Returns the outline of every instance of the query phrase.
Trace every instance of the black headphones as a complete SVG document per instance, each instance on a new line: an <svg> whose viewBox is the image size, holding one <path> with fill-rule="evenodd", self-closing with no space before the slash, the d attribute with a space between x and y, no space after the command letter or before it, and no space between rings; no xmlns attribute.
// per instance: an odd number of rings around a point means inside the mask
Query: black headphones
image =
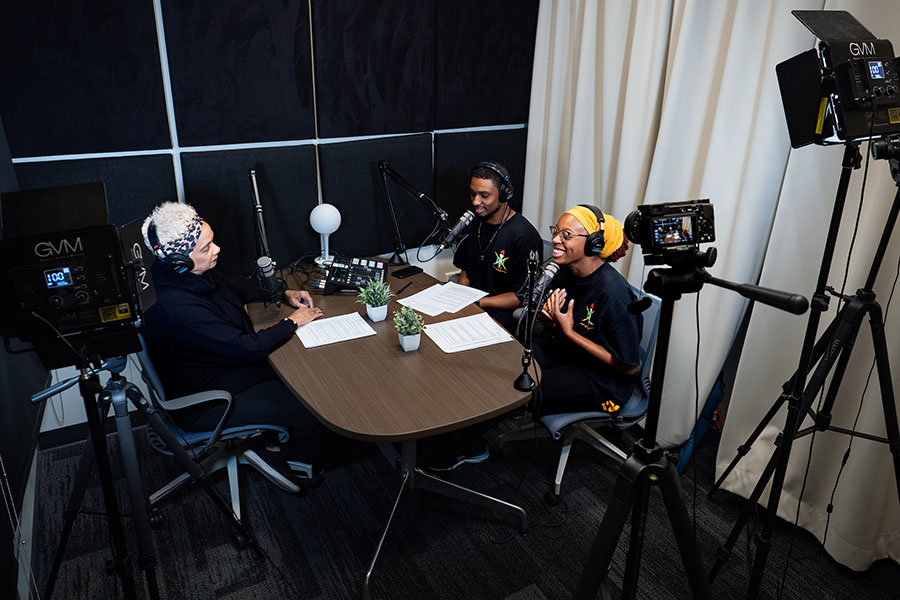
<svg viewBox="0 0 900 600"><path fill-rule="evenodd" d="M506 202L513 198L514 191L508 172L504 166L492 161L478 162L471 170L481 167L486 168L494 172L500 177L502 182L498 189L500 202Z"/></svg>
<svg viewBox="0 0 900 600"><path fill-rule="evenodd" d="M162 250L156 229L155 222L151 221L148 227L147 233L147 237L154 255L166 264L170 272L179 275L193 270L194 266L193 260L188 256L180 253L174 252L167 254Z"/></svg>
<svg viewBox="0 0 900 600"><path fill-rule="evenodd" d="M588 234L585 244L585 254L589 256L593 254L600 254L605 247L604 224L605 220L602 211L593 205L581 204L577 206L589 208L596 216L599 224L599 231Z"/></svg>

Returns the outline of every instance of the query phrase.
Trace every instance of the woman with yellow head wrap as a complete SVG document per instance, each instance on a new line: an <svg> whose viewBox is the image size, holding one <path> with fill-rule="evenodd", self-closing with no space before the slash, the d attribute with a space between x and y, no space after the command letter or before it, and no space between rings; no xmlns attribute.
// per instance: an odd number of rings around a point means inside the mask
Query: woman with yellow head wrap
<svg viewBox="0 0 900 600"><path fill-rule="evenodd" d="M551 290L541 315L553 325L535 340L534 354L542 369L540 412L545 414L587 410L617 412L630 396L639 363L639 346L642 317L628 313L627 307L635 298L629 284L610 263L619 259L629 248L621 222L593 207L578 205L566 211L552 228L553 260L560 267L551 284Z"/></svg>

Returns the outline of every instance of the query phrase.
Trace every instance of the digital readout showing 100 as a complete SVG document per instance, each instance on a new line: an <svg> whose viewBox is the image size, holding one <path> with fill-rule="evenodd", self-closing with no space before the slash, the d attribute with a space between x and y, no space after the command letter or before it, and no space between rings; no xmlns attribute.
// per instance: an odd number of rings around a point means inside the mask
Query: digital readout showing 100
<svg viewBox="0 0 900 600"><path fill-rule="evenodd" d="M47 287L52 288L61 287L71 285L73 282L69 267L63 267L58 269L46 270L44 271Z"/></svg>

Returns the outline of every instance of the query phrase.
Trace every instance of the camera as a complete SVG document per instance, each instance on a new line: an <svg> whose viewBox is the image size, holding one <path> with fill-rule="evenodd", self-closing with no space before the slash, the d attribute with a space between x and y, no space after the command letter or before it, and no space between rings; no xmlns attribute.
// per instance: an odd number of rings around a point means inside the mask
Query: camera
<svg viewBox="0 0 900 600"><path fill-rule="evenodd" d="M644 254L656 254L688 246L694 246L715 241L714 218L713 206L707 199L680 202L640 205L625 218L624 230L629 240L641 246Z"/></svg>
<svg viewBox="0 0 900 600"><path fill-rule="evenodd" d="M876 160L887 159L887 160L900 158L900 136L891 136L873 140L870 145L871 157Z"/></svg>

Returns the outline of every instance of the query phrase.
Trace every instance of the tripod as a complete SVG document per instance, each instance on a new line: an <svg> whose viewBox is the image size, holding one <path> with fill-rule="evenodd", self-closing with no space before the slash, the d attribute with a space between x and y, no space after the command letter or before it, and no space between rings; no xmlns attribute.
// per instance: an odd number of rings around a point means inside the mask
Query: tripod
<svg viewBox="0 0 900 600"><path fill-rule="evenodd" d="M733 547L770 479L772 486L762 528L756 536L757 547L747 598L758 597L762 577L772 540L772 533L789 460L793 440L813 432L830 430L875 441L888 442L892 455L900 502L900 437L881 308L872 290L900 210L900 166L897 159L891 160L891 171L898 188L865 284L854 295L840 298L846 302L818 340L814 343L820 314L827 308L826 290L825 281L830 269L840 219L852 168L858 168L860 160L857 141L846 145L840 182L816 290L801 353L799 367L783 386L783 392L745 442L738 449L738 453L709 492L710 498L786 401L787 415L784 428L776 440L776 448L748 500L744 511L718 554L718 558L709 575L710 581L714 580ZM864 316L869 316L887 435L887 439L831 426L831 412ZM816 415L811 407L833 367L834 373L821 409ZM808 414L815 416L815 425L801 431L802 416ZM815 371L806 385L805 378L815 365Z"/></svg>
<svg viewBox="0 0 900 600"><path fill-rule="evenodd" d="M155 570L156 563L147 507L147 500L142 487L130 419L127 408L128 398L146 415L149 423L190 476L201 484L235 529L239 545L251 545L256 552L260 552L255 540L246 528L240 523L224 501L212 488L209 478L180 444L154 407L144 398L139 389L121 376L127 362L124 357L106 360L102 365L113 374L106 386L101 389L96 371L83 367L78 381L88 420L90 442L83 452L73 488L66 510L63 528L44 596L47 600L51 598L74 521L81 507L93 464L96 460L101 482L107 521L111 535L112 565L122 583L125 597L130 600L136 598L136 589L115 493L101 417L107 414L112 405L133 516L138 547L138 565L144 571L150 597L155 600L160 598ZM39 401L72 385L67 381L35 396L34 401Z"/></svg>
<svg viewBox="0 0 900 600"><path fill-rule="evenodd" d="M808 304L804 297L746 284L735 284L709 275L704 268L714 265L716 255L715 249L711 248L704 253L692 247L644 257L648 264L668 264L671 268L650 270L644 289L661 298L659 329L651 376L651 387L643 437L634 446L631 454L620 468L614 490L578 584L574 598L580 600L593 599L603 583L629 511L632 510L631 534L623 579L622 598L635 599L651 485L659 486L694 598L710 598L710 590L697 549L688 512L682 500L677 471L656 441L661 404L661 399L675 302L685 293L698 292L704 283L711 283L799 315L806 311Z"/></svg>

